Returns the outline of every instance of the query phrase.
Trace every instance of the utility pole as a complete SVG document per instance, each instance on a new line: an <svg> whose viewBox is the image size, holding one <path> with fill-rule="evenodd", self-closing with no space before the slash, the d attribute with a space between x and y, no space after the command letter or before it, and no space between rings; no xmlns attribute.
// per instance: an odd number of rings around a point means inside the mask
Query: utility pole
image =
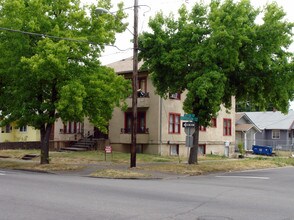
<svg viewBox="0 0 294 220"><path fill-rule="evenodd" d="M137 139L136 141L137 131L137 100L138 80L138 0L134 0L134 26L133 53L133 65L132 86L133 90L132 99L132 103L133 121L132 125L131 142L131 154L130 167L136 167L136 145Z"/></svg>

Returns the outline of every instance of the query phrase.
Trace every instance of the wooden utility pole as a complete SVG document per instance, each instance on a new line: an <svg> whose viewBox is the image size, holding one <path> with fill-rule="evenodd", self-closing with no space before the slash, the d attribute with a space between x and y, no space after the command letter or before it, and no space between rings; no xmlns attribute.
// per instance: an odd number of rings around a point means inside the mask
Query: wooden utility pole
<svg viewBox="0 0 294 220"><path fill-rule="evenodd" d="M134 26L133 53L133 67L132 84L133 92L132 97L132 101L133 121L132 125L131 142L131 154L130 167L136 167L136 147L137 139L136 141L137 131L137 100L138 80L138 0L134 0Z"/></svg>

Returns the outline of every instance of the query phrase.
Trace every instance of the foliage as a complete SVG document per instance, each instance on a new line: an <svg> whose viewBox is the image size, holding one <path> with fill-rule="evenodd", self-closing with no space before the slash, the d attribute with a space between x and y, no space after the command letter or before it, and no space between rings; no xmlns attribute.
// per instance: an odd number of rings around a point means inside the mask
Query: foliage
<svg viewBox="0 0 294 220"><path fill-rule="evenodd" d="M243 155L245 154L245 150L244 147L242 143L238 143L238 149L240 154Z"/></svg>
<svg viewBox="0 0 294 220"><path fill-rule="evenodd" d="M284 11L275 3L266 5L264 9L254 9L249 0L241 0L237 2L230 0L221 1L217 0L212 0L209 6L197 2L190 12L183 5L179 10L179 15L176 19L172 14L166 17L160 12L148 22L152 32L144 32L139 38L140 56L145 62L144 67L151 71L154 84L159 94L164 96L169 92L173 93L187 90L187 97L184 103L184 110L188 113L194 113L199 119L199 124L196 124L196 134L194 138L195 147L190 151L193 157L197 155L195 149L198 145L197 133L199 125L207 126L220 109L222 103L228 108L232 105L230 97L235 96L238 101L248 101L262 109L266 108L268 103L272 103L273 107L284 112L288 111L288 104L294 95L293 54L287 51L292 41L292 34L293 23L286 21ZM264 16L261 23L256 22L260 15Z"/></svg>
<svg viewBox="0 0 294 220"><path fill-rule="evenodd" d="M81 6L79 0L62 0L56 1L36 0L1 0L0 5L0 49L2 53L0 60L0 90L1 94L0 101L0 110L5 117L5 122L15 121L20 125L29 125L41 130L42 150L41 163L49 163L48 156L48 144L50 132L53 123L59 118L65 121L81 121L87 116L93 124L102 130L106 132L106 125L112 114L113 108L121 103L130 93L130 83L121 77L116 75L113 70L102 66L98 60L105 46L114 43L115 33L124 31L127 26L120 21L126 16L122 11L123 4L118 4L119 10L115 16L109 15L98 16L95 10L99 6L110 10L111 5L109 0L99 0L96 5ZM2 29L9 27L10 31Z"/></svg>

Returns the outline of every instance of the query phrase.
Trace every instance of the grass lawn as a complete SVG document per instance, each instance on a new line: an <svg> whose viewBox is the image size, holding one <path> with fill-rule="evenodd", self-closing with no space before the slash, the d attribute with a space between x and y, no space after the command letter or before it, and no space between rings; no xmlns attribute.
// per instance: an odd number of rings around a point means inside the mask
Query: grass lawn
<svg viewBox="0 0 294 220"><path fill-rule="evenodd" d="M157 172L186 175L198 175L216 172L224 172L275 167L290 166L294 166L294 158L284 157L263 157L259 156L251 158L239 159L230 159L214 155L208 155L204 157L199 157L199 161L198 165L188 165L185 158L175 157L167 157L155 155L143 154L137 154L137 165L136 169L128 169L130 161L130 154L117 152L113 152L113 154L107 154L107 159L105 162L105 156L104 152L91 151L79 152L50 152L50 164L46 165L40 165L40 157L37 157L29 161L25 161L20 158L27 154L40 154L40 150L0 150L0 168L13 169L25 169L50 172L59 171L73 171L85 169L89 165L102 166L90 175L98 177L121 178L148 178L153 172Z"/></svg>

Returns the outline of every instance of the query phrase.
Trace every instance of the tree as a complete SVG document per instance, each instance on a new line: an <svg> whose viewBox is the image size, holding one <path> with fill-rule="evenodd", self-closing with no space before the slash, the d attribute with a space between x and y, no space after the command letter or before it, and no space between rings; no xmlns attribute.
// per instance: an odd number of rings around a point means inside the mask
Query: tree
<svg viewBox="0 0 294 220"><path fill-rule="evenodd" d="M81 6L79 0L61 0L57 1L39 0L0 0L0 49L1 53L0 62L0 90L1 94L0 101L0 108L5 124L13 121L17 122L18 126L29 125L40 130L41 138L41 164L49 164L49 138L52 126L59 117L64 121L82 121L86 116L96 126L105 132L107 124L112 115L113 108L119 105L131 92L130 82L115 74L112 69L102 66L98 59L105 45L113 44L115 39L115 33L124 31L127 26L120 21L126 16L122 11L123 3L119 4L116 16L109 15L99 16L95 10L98 6L110 10L110 0L99 0L97 5Z"/></svg>
<svg viewBox="0 0 294 220"><path fill-rule="evenodd" d="M187 97L184 103L184 110L188 113L193 113L199 118L194 136L194 146L190 149L189 164L197 163L197 157L199 126L207 126L220 109L221 104L228 108L231 106L231 99L234 95L238 101L249 101L262 109L266 107L268 103L272 103L274 108L287 111L288 101L294 97L293 53L286 51L292 41L292 34L293 23L286 21L284 11L275 3L269 4L263 9L254 9L249 0L242 0L238 2L231 0L226 0L222 2L218 0L212 0L210 4L196 3L190 12L183 6L178 10L179 14L177 18L172 14L166 17L160 12L148 22L152 31L141 34L139 38L140 57L145 61L144 65L152 74L153 82L161 96L171 93L187 90ZM262 23L257 22L259 15L263 15Z"/></svg>

